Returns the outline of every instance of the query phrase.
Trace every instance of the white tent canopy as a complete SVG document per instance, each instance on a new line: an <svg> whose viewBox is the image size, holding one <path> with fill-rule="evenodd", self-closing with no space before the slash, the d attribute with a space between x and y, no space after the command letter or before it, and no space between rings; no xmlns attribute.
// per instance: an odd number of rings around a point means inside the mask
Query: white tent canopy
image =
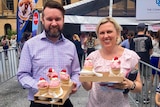
<svg viewBox="0 0 160 107"><path fill-rule="evenodd" d="M102 17L94 16L84 16L85 14L85 12L95 11L95 9L99 9L104 6L109 6L109 1L103 0L83 0L81 1L64 6L64 7L66 11L65 19L65 23L82 24L97 24ZM159 23L159 21L148 21L150 20L144 21L140 21L136 20L136 17L114 17L117 22L121 25L137 25L137 24L142 22L146 24L147 25L151 25L157 23ZM114 3L122 1L120 0L114 0Z"/></svg>
<svg viewBox="0 0 160 107"><path fill-rule="evenodd" d="M71 23L75 24L73 23L78 24L96 24L104 17L100 17L86 16L81 16L69 15L65 15L65 23ZM145 23L147 25L151 25L157 23L159 23L160 21L139 21L135 19L137 18L133 17L114 17L115 20L121 25L137 25L139 23Z"/></svg>

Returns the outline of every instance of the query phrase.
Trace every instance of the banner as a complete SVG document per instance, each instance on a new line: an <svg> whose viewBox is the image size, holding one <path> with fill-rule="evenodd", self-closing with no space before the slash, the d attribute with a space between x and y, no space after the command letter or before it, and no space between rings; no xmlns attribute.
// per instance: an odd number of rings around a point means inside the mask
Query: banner
<svg viewBox="0 0 160 107"><path fill-rule="evenodd" d="M38 28L40 21L40 15L38 11L39 10L34 10L32 24L32 36L36 36L38 33Z"/></svg>
<svg viewBox="0 0 160 107"><path fill-rule="evenodd" d="M160 18L160 0L136 0L136 19L139 20L153 20L151 21L155 20L159 20Z"/></svg>
<svg viewBox="0 0 160 107"><path fill-rule="evenodd" d="M157 24L153 24L148 26L148 30L150 30L154 32L157 32L160 28L160 23L155 23Z"/></svg>
<svg viewBox="0 0 160 107"><path fill-rule="evenodd" d="M30 18L32 15L32 14L34 7L38 0L18 0L17 13L17 42L19 42L21 40L23 33L25 30Z"/></svg>
<svg viewBox="0 0 160 107"><path fill-rule="evenodd" d="M96 24L81 24L80 29L81 32L91 32L89 31L94 32L96 31Z"/></svg>

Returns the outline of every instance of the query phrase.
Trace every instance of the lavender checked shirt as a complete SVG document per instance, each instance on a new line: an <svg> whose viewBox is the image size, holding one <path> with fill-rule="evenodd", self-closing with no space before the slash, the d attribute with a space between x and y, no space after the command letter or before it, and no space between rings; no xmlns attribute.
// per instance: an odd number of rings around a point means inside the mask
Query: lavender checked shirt
<svg viewBox="0 0 160 107"><path fill-rule="evenodd" d="M55 43L51 42L50 40L46 38L45 32L43 31L42 33L32 38L25 42L24 46L21 53L20 61L18 69L17 77L19 82L21 83L23 87L29 89L28 99L32 101L34 100L34 94L38 91L37 88L37 84L39 80L40 77L44 77L45 79L49 81L49 79L46 74L47 74L49 68L53 68L55 71L59 73L62 69L66 69L71 78L72 81L77 83L77 87L79 87L80 86L79 77L80 68L78 58L76 49L74 44L63 36L63 33L60 39Z"/></svg>

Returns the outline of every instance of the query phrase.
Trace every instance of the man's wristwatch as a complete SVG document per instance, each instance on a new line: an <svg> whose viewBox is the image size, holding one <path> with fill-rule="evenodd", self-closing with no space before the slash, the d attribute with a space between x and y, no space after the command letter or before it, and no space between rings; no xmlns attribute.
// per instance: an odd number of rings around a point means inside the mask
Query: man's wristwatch
<svg viewBox="0 0 160 107"><path fill-rule="evenodd" d="M130 89L130 90L134 90L136 87L136 85L134 81L133 84L131 88Z"/></svg>

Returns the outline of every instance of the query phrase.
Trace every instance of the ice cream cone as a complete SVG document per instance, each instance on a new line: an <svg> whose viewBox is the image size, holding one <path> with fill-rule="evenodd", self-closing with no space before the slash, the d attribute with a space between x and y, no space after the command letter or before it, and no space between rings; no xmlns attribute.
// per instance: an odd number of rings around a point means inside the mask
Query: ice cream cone
<svg viewBox="0 0 160 107"><path fill-rule="evenodd" d="M49 87L48 91L49 95L53 95L53 93L57 94L58 96L60 93L60 88L61 86L60 85L56 87Z"/></svg>
<svg viewBox="0 0 160 107"><path fill-rule="evenodd" d="M60 75L60 79L62 84L69 84L70 78L69 74L67 74L67 72L64 68L62 71L61 69Z"/></svg>
<svg viewBox="0 0 160 107"><path fill-rule="evenodd" d="M120 69L112 69L112 73L116 75L120 74Z"/></svg>
<svg viewBox="0 0 160 107"><path fill-rule="evenodd" d="M39 94L42 95L44 95L48 93L48 87L44 87L46 88L39 88L38 91L39 89Z"/></svg>

